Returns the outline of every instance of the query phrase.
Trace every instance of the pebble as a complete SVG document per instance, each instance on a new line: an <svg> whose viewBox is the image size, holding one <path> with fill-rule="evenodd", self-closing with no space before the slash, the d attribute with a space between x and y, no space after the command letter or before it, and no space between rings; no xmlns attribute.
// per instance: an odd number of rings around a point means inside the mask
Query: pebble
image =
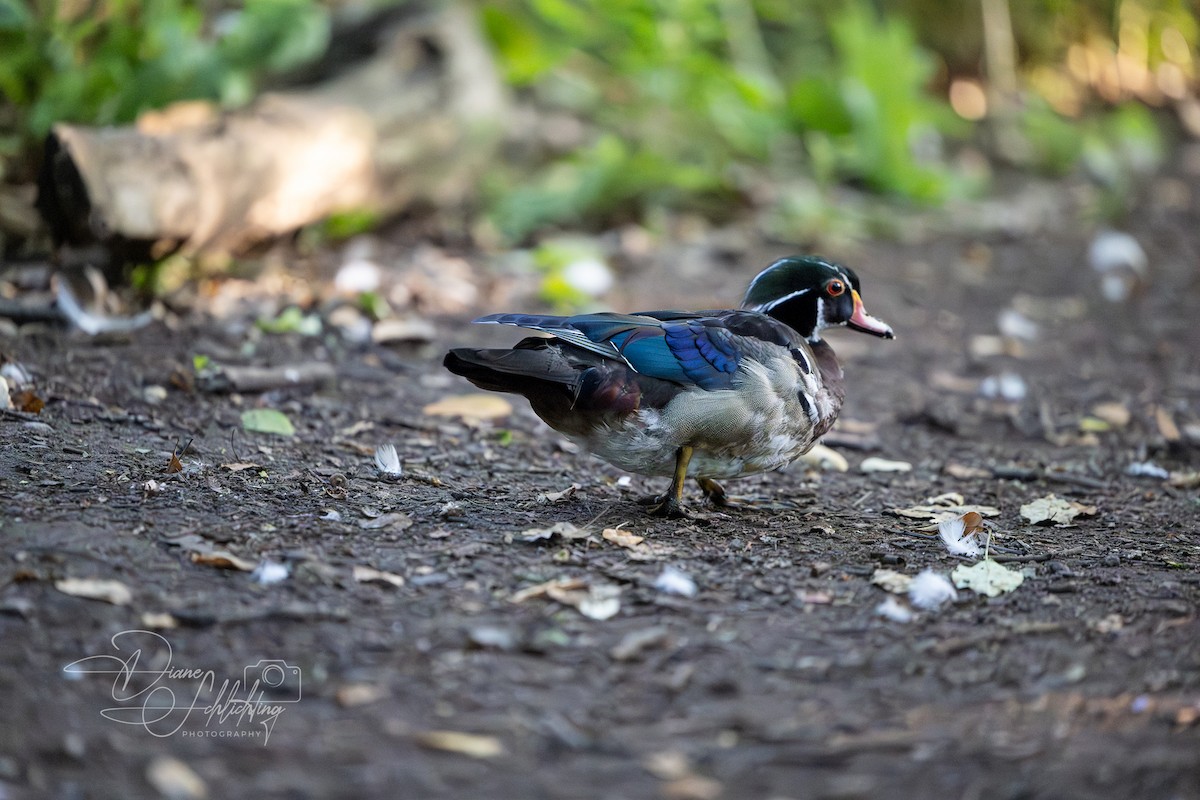
<svg viewBox="0 0 1200 800"><path fill-rule="evenodd" d="M146 403L152 405L158 405L167 399L168 394L166 388L160 385L149 385L143 388L143 398Z"/></svg>
<svg viewBox="0 0 1200 800"><path fill-rule="evenodd" d="M1102 564L1106 567L1116 567L1120 565L1121 561L1119 554L1115 553L1108 553L1103 559Z"/></svg>

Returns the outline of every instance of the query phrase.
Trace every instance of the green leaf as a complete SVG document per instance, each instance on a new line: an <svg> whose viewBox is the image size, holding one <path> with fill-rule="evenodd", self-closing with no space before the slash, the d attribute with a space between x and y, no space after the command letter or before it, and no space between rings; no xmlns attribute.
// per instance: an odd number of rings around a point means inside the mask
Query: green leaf
<svg viewBox="0 0 1200 800"><path fill-rule="evenodd" d="M251 432L288 436L294 435L295 429L288 417L278 410L267 408L244 410L241 415L244 431Z"/></svg>

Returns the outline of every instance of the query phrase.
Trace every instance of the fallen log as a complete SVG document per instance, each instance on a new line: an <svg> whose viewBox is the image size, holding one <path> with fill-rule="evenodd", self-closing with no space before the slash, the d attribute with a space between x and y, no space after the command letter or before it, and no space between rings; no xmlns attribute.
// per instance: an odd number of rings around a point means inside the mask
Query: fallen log
<svg viewBox="0 0 1200 800"><path fill-rule="evenodd" d="M455 6L398 15L379 40L384 44L367 60L312 88L265 94L248 108L221 114L195 102L145 116L134 126L101 129L59 123L50 134L39 182L37 206L57 242L78 246L99 243L115 254L143 246L149 255L238 252L339 211L366 210L386 217L419 202L442 204L458 202L470 195L480 170L492 158L501 139L507 100L495 66L470 13Z"/></svg>

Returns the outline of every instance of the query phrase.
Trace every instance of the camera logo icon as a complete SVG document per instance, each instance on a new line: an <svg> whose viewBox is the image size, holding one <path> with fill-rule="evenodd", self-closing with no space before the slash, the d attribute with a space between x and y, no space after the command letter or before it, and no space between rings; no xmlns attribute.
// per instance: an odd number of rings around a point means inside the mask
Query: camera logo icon
<svg viewBox="0 0 1200 800"><path fill-rule="evenodd" d="M286 661L275 659L262 659L257 664L246 666L244 670L244 686L251 691L256 684L262 693L273 695L272 702L299 702L301 695L301 671L299 667L290 665Z"/></svg>

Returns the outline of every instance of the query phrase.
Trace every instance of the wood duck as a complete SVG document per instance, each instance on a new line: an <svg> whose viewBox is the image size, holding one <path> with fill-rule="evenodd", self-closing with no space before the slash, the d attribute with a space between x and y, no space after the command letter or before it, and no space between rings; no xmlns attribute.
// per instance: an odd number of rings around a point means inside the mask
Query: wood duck
<svg viewBox="0 0 1200 800"><path fill-rule="evenodd" d="M891 327L864 311L859 277L849 268L811 256L793 256L777 260L751 280L740 310L655 311L633 314L595 313L566 317L525 314L493 314L474 322L517 326L550 335L525 338L512 349L453 349L445 356L444 366L482 389L524 395L542 420L577 444L619 468L644 475L673 477L668 492L649 500L652 514L674 518L686 516L681 498L687 475L695 477L708 500L721 506L734 504L716 481L781 468L809 450L835 423L845 395L842 370L832 348L820 337L823 330L839 325L888 339L895 338Z"/></svg>

